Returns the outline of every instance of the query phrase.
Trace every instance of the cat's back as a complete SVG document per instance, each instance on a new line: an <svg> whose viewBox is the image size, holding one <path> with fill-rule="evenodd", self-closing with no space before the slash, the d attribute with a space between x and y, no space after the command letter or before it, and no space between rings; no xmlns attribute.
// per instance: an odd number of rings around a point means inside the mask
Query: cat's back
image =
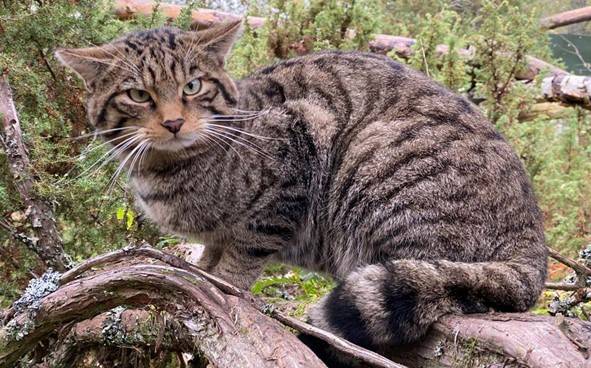
<svg viewBox="0 0 591 368"><path fill-rule="evenodd" d="M333 241L342 244L341 261L335 268L348 269L366 255L369 262L374 261L378 254L400 252L397 256L422 257L426 255L457 260L484 260L497 255L517 237L533 233L535 238L541 238L541 220L530 183L519 159L510 146L473 104L420 73L380 55L354 52L323 52L285 61L260 70L240 84L245 93L243 102L251 109L279 106L307 123L319 152L325 154L319 175L322 180L314 192L322 214L321 232L339 235ZM366 244L362 252L355 244ZM476 244L490 244L484 250Z"/></svg>
<svg viewBox="0 0 591 368"><path fill-rule="evenodd" d="M488 134L494 134L492 127L474 106L464 98L456 94L424 75L383 55L360 52L324 51L282 61L256 71L248 77L237 83L241 94L240 106L253 110L259 110L273 106L280 106L301 114L312 124L326 126L335 125L335 130L323 129L325 134L338 134L338 131L352 129L358 132L364 124L373 121L387 121L392 128L400 118L423 117L467 125L471 128L479 129Z"/></svg>

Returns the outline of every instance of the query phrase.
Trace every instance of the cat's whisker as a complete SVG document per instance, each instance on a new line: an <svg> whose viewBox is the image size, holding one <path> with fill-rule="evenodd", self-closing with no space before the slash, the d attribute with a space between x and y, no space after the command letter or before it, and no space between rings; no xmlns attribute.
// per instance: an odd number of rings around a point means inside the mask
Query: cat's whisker
<svg viewBox="0 0 591 368"><path fill-rule="evenodd" d="M124 64L124 66L109 62L103 59L95 58L87 56L77 55L71 54L64 50L63 53L68 54L69 54L76 57L77 58L89 60L95 62L102 64L107 65L124 70L133 74L136 74L134 73L136 72L129 68L129 66Z"/></svg>
<svg viewBox="0 0 591 368"><path fill-rule="evenodd" d="M198 47L201 37L197 38L199 39L193 39L192 38L191 43L185 52L185 58L189 58L193 52Z"/></svg>
<svg viewBox="0 0 591 368"><path fill-rule="evenodd" d="M103 142L99 145L92 147L92 143L87 147L78 155L73 159L76 161L80 161L89 154L98 149L103 147L108 144L118 139L135 134L135 132L131 132L117 137L109 141ZM68 170L63 176L63 177L56 182L56 184L60 183L68 177L71 172L75 170L76 165L72 165L74 166ZM93 142L97 138L93 137Z"/></svg>
<svg viewBox="0 0 591 368"><path fill-rule="evenodd" d="M238 133L236 133L232 131L228 131L227 127L223 126L220 126L210 125L211 128L216 131L221 133L225 133L229 135L234 138L241 140L250 145L254 148L256 148L264 152L264 149L255 143L250 141L244 137L243 137Z"/></svg>
<svg viewBox="0 0 591 368"><path fill-rule="evenodd" d="M225 115L219 114L215 114L210 116L210 118L212 118L216 120L221 119L246 119L251 120L267 114L270 111L267 109L261 111L245 114L240 114L236 115L226 114Z"/></svg>
<svg viewBox="0 0 591 368"><path fill-rule="evenodd" d="M131 150L119 164L113 175L111 177L109 181L109 187L107 192L107 196L111 194L115 184L117 181L117 179L122 172L125 167L126 163L131 159L142 146L142 143L139 143ZM139 137L142 138L143 140L143 137Z"/></svg>
<svg viewBox="0 0 591 368"><path fill-rule="evenodd" d="M106 50L105 51L113 56L118 60L131 67L132 68L141 76L142 74L141 70L134 64L130 62L125 59L127 57L119 48L115 48L115 50L119 55L118 59L113 53L110 53L110 51Z"/></svg>
<svg viewBox="0 0 591 368"><path fill-rule="evenodd" d="M118 56L113 53L114 52L109 51L106 47L100 46L95 45L91 43L94 47L97 47L108 54L114 58L114 60L121 61L125 66L132 68L128 70L128 71L136 73L141 76L141 72L137 66L130 62L126 60L125 61L126 55L124 54L116 47L113 49L120 55Z"/></svg>
<svg viewBox="0 0 591 368"><path fill-rule="evenodd" d="M119 139L120 139L134 135L137 132L133 131L135 132L129 132L125 134L123 134L112 139L101 143L95 146L90 145L78 155L75 159L79 161L80 160L85 156L92 152L109 144Z"/></svg>
<svg viewBox="0 0 591 368"><path fill-rule="evenodd" d="M207 144L208 148L213 150L213 149L217 148L213 146L210 136L204 135L203 134L199 136L199 139L206 144Z"/></svg>
<svg viewBox="0 0 591 368"><path fill-rule="evenodd" d="M207 130L208 134L212 134L211 136L212 138L216 138L223 143L226 143L229 148L236 153L241 161L245 161L244 160L242 156L235 147L231 146L233 145L224 141L229 138L225 136L216 132L209 130ZM226 152L228 152L227 150L226 148Z"/></svg>
<svg viewBox="0 0 591 368"><path fill-rule="evenodd" d="M253 110L245 110L234 108L232 108L232 110L243 113L251 114L254 113L260 113L264 111L266 110L261 110L257 111Z"/></svg>
<svg viewBox="0 0 591 368"><path fill-rule="evenodd" d="M114 147L108 152L104 155L98 160L90 167L78 176L82 175L100 163L101 164L92 171L88 176L93 176L104 167L119 155L123 152L131 145L138 140L142 138L136 135L130 138L124 142Z"/></svg>
<svg viewBox="0 0 591 368"><path fill-rule="evenodd" d="M116 128L108 129L106 130L96 131L86 134L72 138L70 139L73 140L78 140L89 137L97 137L97 136L106 134L118 131L134 129L137 130L141 127L135 126L126 126L128 127Z"/></svg>
<svg viewBox="0 0 591 368"><path fill-rule="evenodd" d="M208 123L208 126L212 126L241 133L242 134L255 138L262 140L286 140L283 138L276 138L263 136L247 132L241 129L228 126Z"/></svg>
<svg viewBox="0 0 591 368"><path fill-rule="evenodd" d="M255 111L250 113L236 114L213 114L212 117L243 117L256 116L260 116L265 114L269 111L265 110L261 110L263 111Z"/></svg>
<svg viewBox="0 0 591 368"><path fill-rule="evenodd" d="M137 152L135 156L132 160L129 168L128 170L127 179L128 183L134 170L135 164L140 162L137 160L141 159L142 154L145 150L149 143L148 140L144 139L139 145L141 147ZM138 166L138 170L141 170L141 166Z"/></svg>
<svg viewBox="0 0 591 368"><path fill-rule="evenodd" d="M222 118L208 119L205 121L216 122L234 122L251 121L259 117L257 116L253 116L255 117L241 118L237 117L235 118L229 117L231 118Z"/></svg>
<svg viewBox="0 0 591 368"><path fill-rule="evenodd" d="M93 176L97 172L109 162L116 156L118 150L124 145L129 142L135 140L133 139L138 138L134 135L125 139L123 142L121 142L113 147L99 158L94 163L72 179L73 180L79 179L86 174L100 163L103 162L97 169L92 172L89 176ZM66 180L69 172L60 179L55 183L58 184Z"/></svg>
<svg viewBox="0 0 591 368"><path fill-rule="evenodd" d="M240 140L241 137L233 134L229 132L225 132L212 129L209 129L209 132L215 134L219 135L229 140L246 148L254 153L258 154L266 158L273 160L274 158L267 153L259 147L255 145L251 142L242 138L242 140Z"/></svg>
<svg viewBox="0 0 591 368"><path fill-rule="evenodd" d="M141 171L143 167L144 169L144 164L145 160L149 153L152 148L152 141L151 143L150 139L146 139L147 145L146 144L146 149L143 151L141 155L142 155L138 164L139 171L140 169Z"/></svg>
<svg viewBox="0 0 591 368"><path fill-rule="evenodd" d="M223 150L224 152L228 153L228 149L221 144L211 136L208 134L210 133L206 131L204 135L203 133L203 137L208 139L212 142L213 142Z"/></svg>
<svg viewBox="0 0 591 368"><path fill-rule="evenodd" d="M139 148L140 147L137 151L135 155L131 160L128 171L127 176L127 177L128 182L133 172L135 164L136 164L144 148L145 148L146 143L145 139L138 144Z"/></svg>

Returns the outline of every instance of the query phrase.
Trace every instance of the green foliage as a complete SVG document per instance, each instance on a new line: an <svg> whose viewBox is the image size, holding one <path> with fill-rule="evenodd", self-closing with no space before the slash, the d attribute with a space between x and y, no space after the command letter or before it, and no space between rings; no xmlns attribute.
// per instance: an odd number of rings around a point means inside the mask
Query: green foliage
<svg viewBox="0 0 591 368"><path fill-rule="evenodd" d="M268 50L267 45L268 40L271 29L268 27L256 30L246 24L244 32L241 38L237 43L227 63L227 70L236 78L240 78L244 77L254 70L264 65L271 63L274 59Z"/></svg>
<svg viewBox="0 0 591 368"><path fill-rule="evenodd" d="M306 271L298 267L289 267L279 264L275 264L269 266L263 276L252 286L251 291L255 294L276 305L285 310L292 315L301 316L305 313L307 306L314 303L322 296L332 289L334 284L331 280L313 272Z"/></svg>
<svg viewBox="0 0 591 368"><path fill-rule="evenodd" d="M250 7L248 14L265 17L266 21L262 29L254 30L247 26L243 38L236 46L229 64L229 70L235 75L240 77L245 75L257 68L277 60L294 56L303 53L325 49L360 50L367 50L370 37L377 29L379 14L378 4L375 0L366 1L326 0L298 1L271 0L263 5L253 2Z"/></svg>

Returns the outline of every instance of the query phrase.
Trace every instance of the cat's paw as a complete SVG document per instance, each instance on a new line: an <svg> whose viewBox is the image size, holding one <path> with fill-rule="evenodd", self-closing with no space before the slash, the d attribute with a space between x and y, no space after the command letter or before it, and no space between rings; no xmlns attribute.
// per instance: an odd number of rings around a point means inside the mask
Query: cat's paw
<svg viewBox="0 0 591 368"><path fill-rule="evenodd" d="M184 260L201 268L206 269L208 265L204 258L205 251L206 247L204 245L197 243L183 243L172 246L169 250L170 252L179 257L184 259Z"/></svg>

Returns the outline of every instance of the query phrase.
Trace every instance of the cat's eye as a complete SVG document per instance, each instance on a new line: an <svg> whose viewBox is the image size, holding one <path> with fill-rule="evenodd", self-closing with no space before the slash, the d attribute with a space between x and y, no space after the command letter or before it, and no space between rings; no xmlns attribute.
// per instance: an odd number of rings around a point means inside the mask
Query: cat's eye
<svg viewBox="0 0 591 368"><path fill-rule="evenodd" d="M183 92L184 94L189 96L197 94L201 89L201 83L199 79L194 79L186 84L183 88Z"/></svg>
<svg viewBox="0 0 591 368"><path fill-rule="evenodd" d="M151 99L150 95L147 91L143 90L135 89L131 89L127 91L127 93L131 100L138 103L142 103L147 102Z"/></svg>

